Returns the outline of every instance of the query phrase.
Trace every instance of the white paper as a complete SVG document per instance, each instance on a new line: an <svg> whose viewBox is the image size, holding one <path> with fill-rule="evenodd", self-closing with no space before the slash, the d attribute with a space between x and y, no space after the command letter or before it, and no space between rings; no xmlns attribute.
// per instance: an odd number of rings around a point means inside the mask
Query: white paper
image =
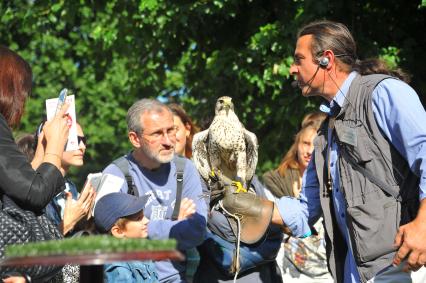
<svg viewBox="0 0 426 283"><path fill-rule="evenodd" d="M75 103L75 95L70 95L66 97L66 102L70 105L66 113L69 114L71 125L69 132L68 140L65 151L69 151L78 150L79 148L77 136L76 118ZM54 116L57 108L58 98L54 98L50 99L47 99L45 103L46 103L46 108L47 120L51 120Z"/></svg>
<svg viewBox="0 0 426 283"><path fill-rule="evenodd" d="M97 193L97 189L100 188L100 182L102 178L102 173L100 172L98 173L92 173L88 174L86 182L90 182L90 183Z"/></svg>
<svg viewBox="0 0 426 283"><path fill-rule="evenodd" d="M99 199L104 196L110 193L119 192L124 183L124 179L121 178L114 175L109 174L105 173L106 174L102 174L102 176L98 186L96 187L93 186L97 193L95 200L95 203L93 207L92 214L93 215L96 205Z"/></svg>

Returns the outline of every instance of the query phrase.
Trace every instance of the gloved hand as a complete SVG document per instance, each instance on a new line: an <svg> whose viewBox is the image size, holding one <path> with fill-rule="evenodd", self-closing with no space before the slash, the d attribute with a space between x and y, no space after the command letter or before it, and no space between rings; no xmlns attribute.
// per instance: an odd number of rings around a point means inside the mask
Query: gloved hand
<svg viewBox="0 0 426 283"><path fill-rule="evenodd" d="M231 190L225 189L225 195L222 201L223 208L228 212L236 216L240 219L241 227L241 241L247 244L252 244L260 240L264 235L271 222L274 205L274 203L268 200L262 198L251 192L246 192L238 193ZM227 218L236 237L237 235L237 222L235 218L224 213Z"/></svg>
<svg viewBox="0 0 426 283"><path fill-rule="evenodd" d="M224 197L225 188L226 184L223 181L219 180L219 178L217 174L213 169L209 176L208 185L208 186L210 190L210 208L211 208L216 205L217 202Z"/></svg>
<svg viewBox="0 0 426 283"><path fill-rule="evenodd" d="M248 192L243 186L241 180L234 181L227 177L219 170L212 170L210 174L208 182L208 186L210 190L210 209L221 199L225 196L225 191L235 192L239 193L240 192Z"/></svg>

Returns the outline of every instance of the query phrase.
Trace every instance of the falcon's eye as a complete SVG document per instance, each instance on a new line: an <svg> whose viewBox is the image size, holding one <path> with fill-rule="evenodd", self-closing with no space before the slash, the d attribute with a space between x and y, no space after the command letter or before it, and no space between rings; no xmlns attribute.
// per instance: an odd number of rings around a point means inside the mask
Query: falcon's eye
<svg viewBox="0 0 426 283"><path fill-rule="evenodd" d="M219 100L220 104L221 103L225 102L223 100Z"/></svg>

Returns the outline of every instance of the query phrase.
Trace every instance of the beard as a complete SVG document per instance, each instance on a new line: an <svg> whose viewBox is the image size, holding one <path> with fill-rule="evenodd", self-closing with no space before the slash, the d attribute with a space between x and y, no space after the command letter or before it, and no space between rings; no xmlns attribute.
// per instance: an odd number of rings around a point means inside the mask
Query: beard
<svg viewBox="0 0 426 283"><path fill-rule="evenodd" d="M142 146L141 148L144 154L150 159L158 163L162 164L170 162L173 159L174 155L174 146L170 147L170 149L169 150L165 149L158 151L154 151L149 148L149 146L145 145L147 146ZM170 153L167 153L167 151L170 151Z"/></svg>
<svg viewBox="0 0 426 283"><path fill-rule="evenodd" d="M302 96L305 97L320 96L323 89L321 88L322 89L312 87L312 85L304 84L300 84L300 88L299 86Z"/></svg>

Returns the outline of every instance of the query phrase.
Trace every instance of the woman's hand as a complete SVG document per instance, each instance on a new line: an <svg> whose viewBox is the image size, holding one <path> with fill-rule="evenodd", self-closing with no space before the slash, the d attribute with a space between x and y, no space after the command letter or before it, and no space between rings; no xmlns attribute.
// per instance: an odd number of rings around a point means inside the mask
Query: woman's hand
<svg viewBox="0 0 426 283"><path fill-rule="evenodd" d="M183 220L188 218L192 216L196 211L196 206L193 200L192 199L184 198L183 198L181 202L178 218L178 220Z"/></svg>
<svg viewBox="0 0 426 283"><path fill-rule="evenodd" d="M68 138L69 128L70 128L68 115L66 113L67 109L68 111L69 104L64 104L60 111L55 115L53 119L46 122L43 127L44 137L46 141L46 152L50 152L47 150L51 148L54 153L62 153Z"/></svg>
<svg viewBox="0 0 426 283"><path fill-rule="evenodd" d="M43 127L43 135L42 144L45 145L44 150L44 156L43 161L52 163L59 169L61 166L62 153L63 153L68 137L70 127L69 122L68 115L65 114L68 109L69 104L65 103L59 112L55 116L52 120L46 122Z"/></svg>
<svg viewBox="0 0 426 283"><path fill-rule="evenodd" d="M74 228L79 221L85 217L88 219L91 217L91 211L93 207L95 199L95 192L92 186L88 183L83 190L78 199L79 200L74 200L71 193L66 192L66 200L62 225L62 231L63 235L65 235Z"/></svg>

